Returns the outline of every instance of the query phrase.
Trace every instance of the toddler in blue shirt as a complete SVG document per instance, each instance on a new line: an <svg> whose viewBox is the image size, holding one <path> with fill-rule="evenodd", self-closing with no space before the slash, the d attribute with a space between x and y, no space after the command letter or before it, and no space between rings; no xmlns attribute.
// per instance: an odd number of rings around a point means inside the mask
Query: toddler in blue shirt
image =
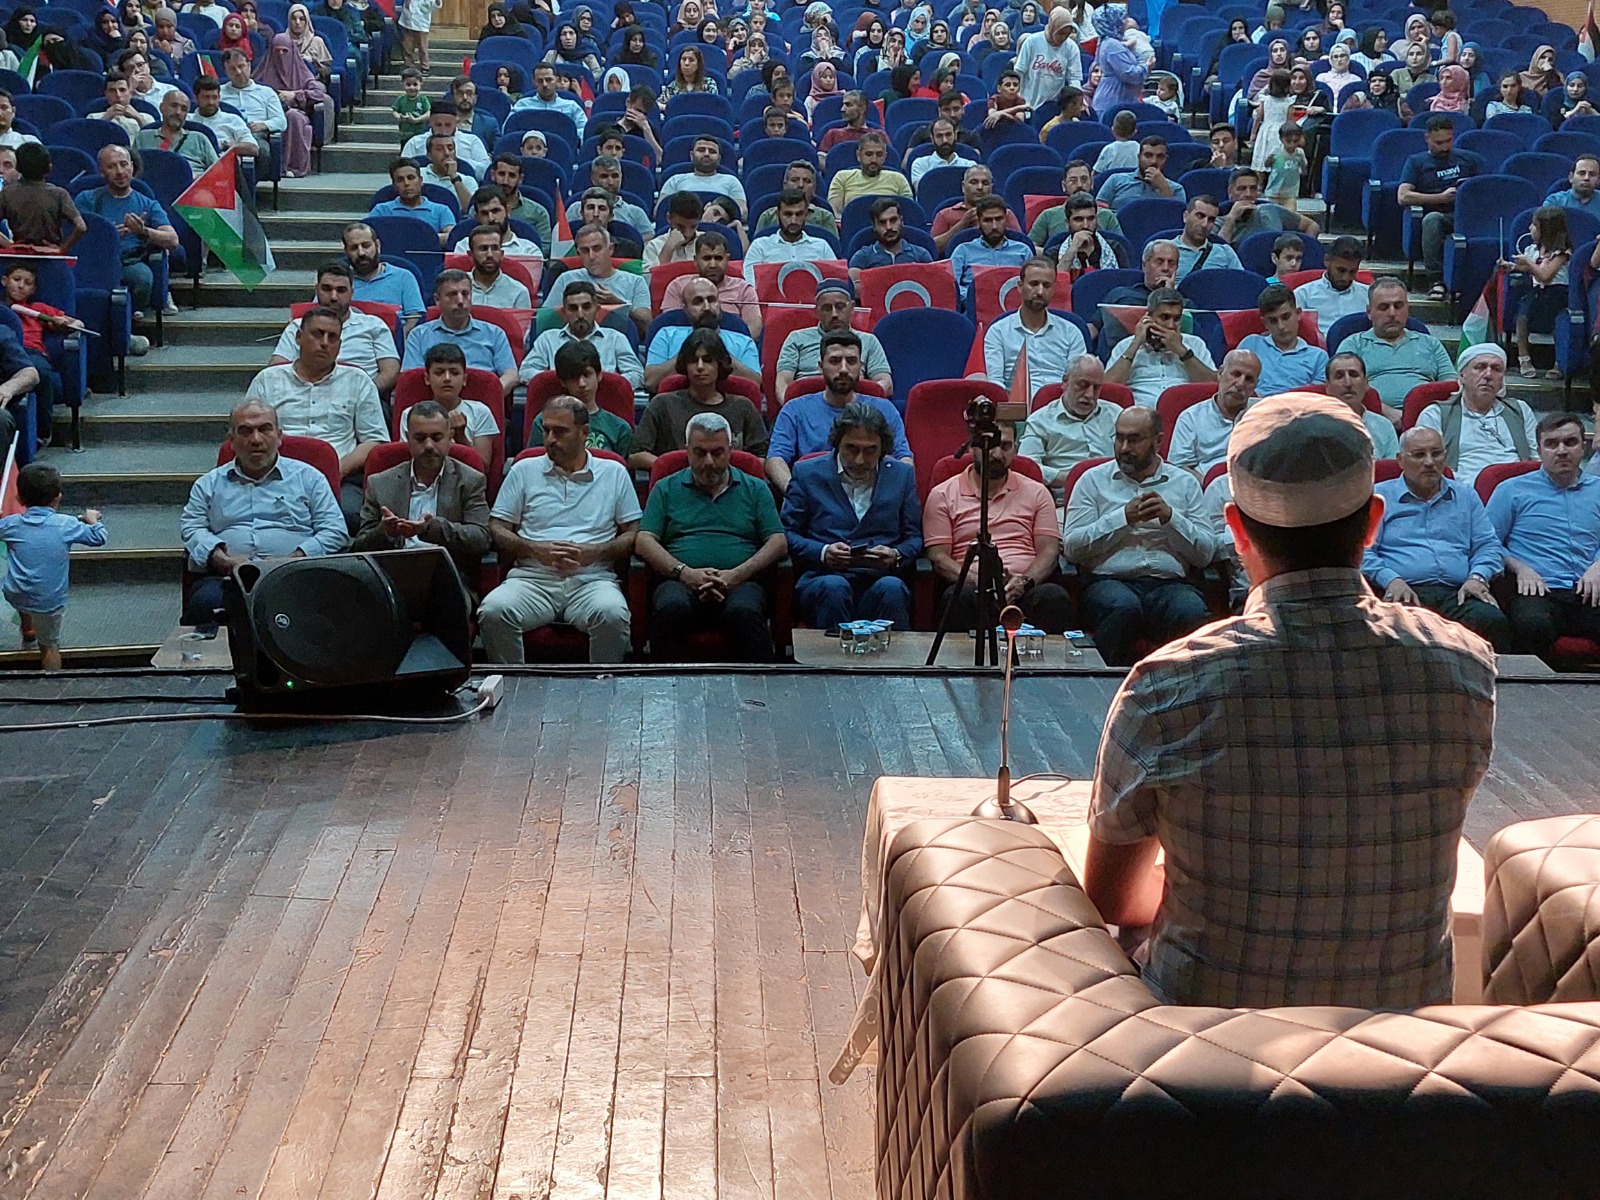
<svg viewBox="0 0 1600 1200"><path fill-rule="evenodd" d="M68 591L70 546L76 543L94 547L106 545L107 535L99 511L91 509L76 518L58 512L63 497L60 473L53 467L35 462L21 469L17 481L18 497L26 510L0 519L0 540L7 549L7 569L0 583L0 595L20 613L24 642L36 640L41 650L43 669L50 671L61 669L60 632Z"/></svg>

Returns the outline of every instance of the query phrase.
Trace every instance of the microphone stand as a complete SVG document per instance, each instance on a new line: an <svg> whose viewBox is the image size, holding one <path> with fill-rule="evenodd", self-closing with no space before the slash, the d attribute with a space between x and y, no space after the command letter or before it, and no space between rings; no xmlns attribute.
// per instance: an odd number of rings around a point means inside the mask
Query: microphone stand
<svg viewBox="0 0 1600 1200"><path fill-rule="evenodd" d="M997 773L997 794L995 800L984 800L971 815L981 818L1008 820L1027 825L1037 824L1037 819L1028 807L1020 801L1014 800L1010 796L1011 783L1008 749L1009 717L1012 684L1016 660L1015 638L1023 623L1023 613L1016 605L1006 607L1000 614L999 620L1006 633L1007 645L1000 738L1000 763Z"/></svg>
<svg viewBox="0 0 1600 1200"><path fill-rule="evenodd" d="M991 452L999 443L999 427L974 429L969 444L979 479L979 528L976 536L968 547L957 580L948 594L925 666L934 666L960 597L975 561L977 565L977 583L975 591L975 608L977 627L974 649L974 667L1000 666L995 622L1004 602L1004 568L989 531L989 501L987 469Z"/></svg>

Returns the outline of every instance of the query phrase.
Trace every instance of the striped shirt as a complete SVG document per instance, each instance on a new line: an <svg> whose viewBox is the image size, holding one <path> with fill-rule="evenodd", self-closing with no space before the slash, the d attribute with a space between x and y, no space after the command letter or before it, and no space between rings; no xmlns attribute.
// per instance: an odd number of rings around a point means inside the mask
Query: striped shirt
<svg viewBox="0 0 1600 1200"><path fill-rule="evenodd" d="M1105 843L1129 845L1156 836L1165 854L1165 896L1150 939L1146 981L1169 1003L1230 1006L1331 1005L1410 1007L1452 998L1450 907L1460 833L1469 802L1490 761L1494 715L1495 657L1486 642L1427 609L1378 601L1354 569L1320 569L1276 576L1252 590L1242 616L1214 623L1153 653L1132 670L1113 701L1100 748L1091 804L1090 831Z"/></svg>

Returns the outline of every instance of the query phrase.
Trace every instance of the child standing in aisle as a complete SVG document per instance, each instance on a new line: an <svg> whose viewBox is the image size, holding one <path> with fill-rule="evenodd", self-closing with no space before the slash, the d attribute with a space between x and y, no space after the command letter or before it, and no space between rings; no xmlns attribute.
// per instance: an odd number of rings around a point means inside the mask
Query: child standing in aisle
<svg viewBox="0 0 1600 1200"><path fill-rule="evenodd" d="M398 23L402 30L403 55L407 64L414 65L426 72L430 69L429 52L429 34L434 13L443 6L443 0L404 0L398 16Z"/></svg>
<svg viewBox="0 0 1600 1200"><path fill-rule="evenodd" d="M99 511L91 509L74 518L58 512L63 497L60 474L54 467L34 462L21 469L17 482L18 497L26 510L0 519L0 541L7 547L7 570L0 584L0 594L20 613L24 642L36 641L41 651L43 670L53 671L61 669L60 634L69 585L69 549L74 543L94 547L106 545L107 535Z"/></svg>
<svg viewBox="0 0 1600 1200"><path fill-rule="evenodd" d="M406 67L401 73L402 94L391 107L397 120L402 145L415 135L429 129L430 100L422 92L423 79L421 70L415 67Z"/></svg>
<svg viewBox="0 0 1600 1200"><path fill-rule="evenodd" d="M1304 149L1305 135L1301 125L1290 120L1279 127L1279 147L1267 155L1266 165L1268 176L1264 190L1264 200L1291 211L1296 211L1303 176L1307 168L1307 157Z"/></svg>

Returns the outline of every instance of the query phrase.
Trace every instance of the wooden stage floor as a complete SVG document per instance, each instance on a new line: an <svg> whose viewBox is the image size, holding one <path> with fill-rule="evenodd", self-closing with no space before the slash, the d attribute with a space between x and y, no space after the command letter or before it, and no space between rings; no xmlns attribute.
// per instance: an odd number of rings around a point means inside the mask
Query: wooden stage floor
<svg viewBox="0 0 1600 1200"><path fill-rule="evenodd" d="M859 900L859 846L865 801L878 774L976 775L994 768L999 687L992 679L777 674L509 679L507 701L489 717L451 728L322 726L261 731L213 722L0 736L0 1200L222 1200L241 1197L414 1200L869 1198L873 1170L870 1072L839 1088L826 1081L863 982L849 954ZM1593 808L1600 686L1529 682L1502 686L1496 763L1471 812L1473 842L1513 819ZM1018 681L1013 770L1088 772L1114 679L1083 677ZM139 677L7 683L6 696L221 692L218 678ZM0 723L108 715L129 708L0 703Z"/></svg>

